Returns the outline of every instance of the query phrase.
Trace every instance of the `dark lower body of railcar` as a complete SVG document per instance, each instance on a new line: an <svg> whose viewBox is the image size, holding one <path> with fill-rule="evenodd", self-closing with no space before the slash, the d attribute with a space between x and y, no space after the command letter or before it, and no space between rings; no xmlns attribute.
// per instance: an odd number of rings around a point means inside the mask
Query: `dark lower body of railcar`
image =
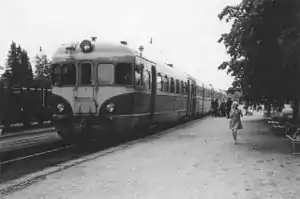
<svg viewBox="0 0 300 199"><path fill-rule="evenodd" d="M210 102L209 104L210 99L200 98L195 99L193 106L189 104L187 95L161 94L159 93L155 95L155 98L148 93L135 92L113 97L114 102L118 103L117 106L131 106L130 112L116 113L109 113L101 112L97 115L83 115L64 114L54 114L52 122L56 128L59 134L64 140L74 142L88 140L96 138L101 140L111 138L121 138L126 137L144 135L149 127L157 126L158 127L168 125L195 118L201 117L209 112Z"/></svg>

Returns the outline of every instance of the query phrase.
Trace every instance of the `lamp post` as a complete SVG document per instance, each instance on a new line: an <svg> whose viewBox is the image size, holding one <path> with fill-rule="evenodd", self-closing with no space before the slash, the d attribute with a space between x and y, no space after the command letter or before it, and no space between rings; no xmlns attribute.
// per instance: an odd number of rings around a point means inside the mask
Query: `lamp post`
<svg viewBox="0 0 300 199"><path fill-rule="evenodd" d="M139 48L140 54L141 57L142 55L142 53L144 49L145 48L141 45Z"/></svg>

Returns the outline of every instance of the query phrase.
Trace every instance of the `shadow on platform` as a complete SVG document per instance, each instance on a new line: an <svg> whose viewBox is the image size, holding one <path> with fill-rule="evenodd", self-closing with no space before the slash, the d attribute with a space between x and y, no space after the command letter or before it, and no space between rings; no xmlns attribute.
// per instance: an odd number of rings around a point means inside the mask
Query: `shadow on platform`
<svg viewBox="0 0 300 199"><path fill-rule="evenodd" d="M246 150L260 152L264 154L290 154L292 153L290 145L290 143L286 137L282 136L277 136L274 131L275 130L271 128L271 125L267 124L263 119L259 118L252 118L254 119L244 120L243 123L244 128L240 133L241 140L238 146L241 150L245 149Z"/></svg>

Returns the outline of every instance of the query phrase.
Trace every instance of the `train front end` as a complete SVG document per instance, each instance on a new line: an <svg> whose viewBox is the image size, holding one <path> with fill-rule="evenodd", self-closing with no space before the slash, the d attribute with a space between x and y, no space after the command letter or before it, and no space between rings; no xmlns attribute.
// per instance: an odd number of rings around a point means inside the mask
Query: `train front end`
<svg viewBox="0 0 300 199"><path fill-rule="evenodd" d="M134 92L133 83L133 75L134 57L131 50L123 45L104 43L97 43L92 40L83 40L83 42L65 45L59 49L53 56L52 77L53 86L52 91L53 123L59 134L64 140L73 142L76 141L82 141L86 139L104 137L120 129L131 128L131 123L120 119L115 115L128 114L131 110L132 103L130 93Z"/></svg>

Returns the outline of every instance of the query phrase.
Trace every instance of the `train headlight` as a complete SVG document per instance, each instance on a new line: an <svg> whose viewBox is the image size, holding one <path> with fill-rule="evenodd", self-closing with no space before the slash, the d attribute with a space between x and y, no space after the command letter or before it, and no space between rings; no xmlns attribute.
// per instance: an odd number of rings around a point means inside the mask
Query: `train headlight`
<svg viewBox="0 0 300 199"><path fill-rule="evenodd" d="M61 103L57 105L57 108L59 112L63 112L65 108L64 106L65 105Z"/></svg>
<svg viewBox="0 0 300 199"><path fill-rule="evenodd" d="M106 105L106 110L109 112L113 112L115 110L115 106L114 103L111 102Z"/></svg>

